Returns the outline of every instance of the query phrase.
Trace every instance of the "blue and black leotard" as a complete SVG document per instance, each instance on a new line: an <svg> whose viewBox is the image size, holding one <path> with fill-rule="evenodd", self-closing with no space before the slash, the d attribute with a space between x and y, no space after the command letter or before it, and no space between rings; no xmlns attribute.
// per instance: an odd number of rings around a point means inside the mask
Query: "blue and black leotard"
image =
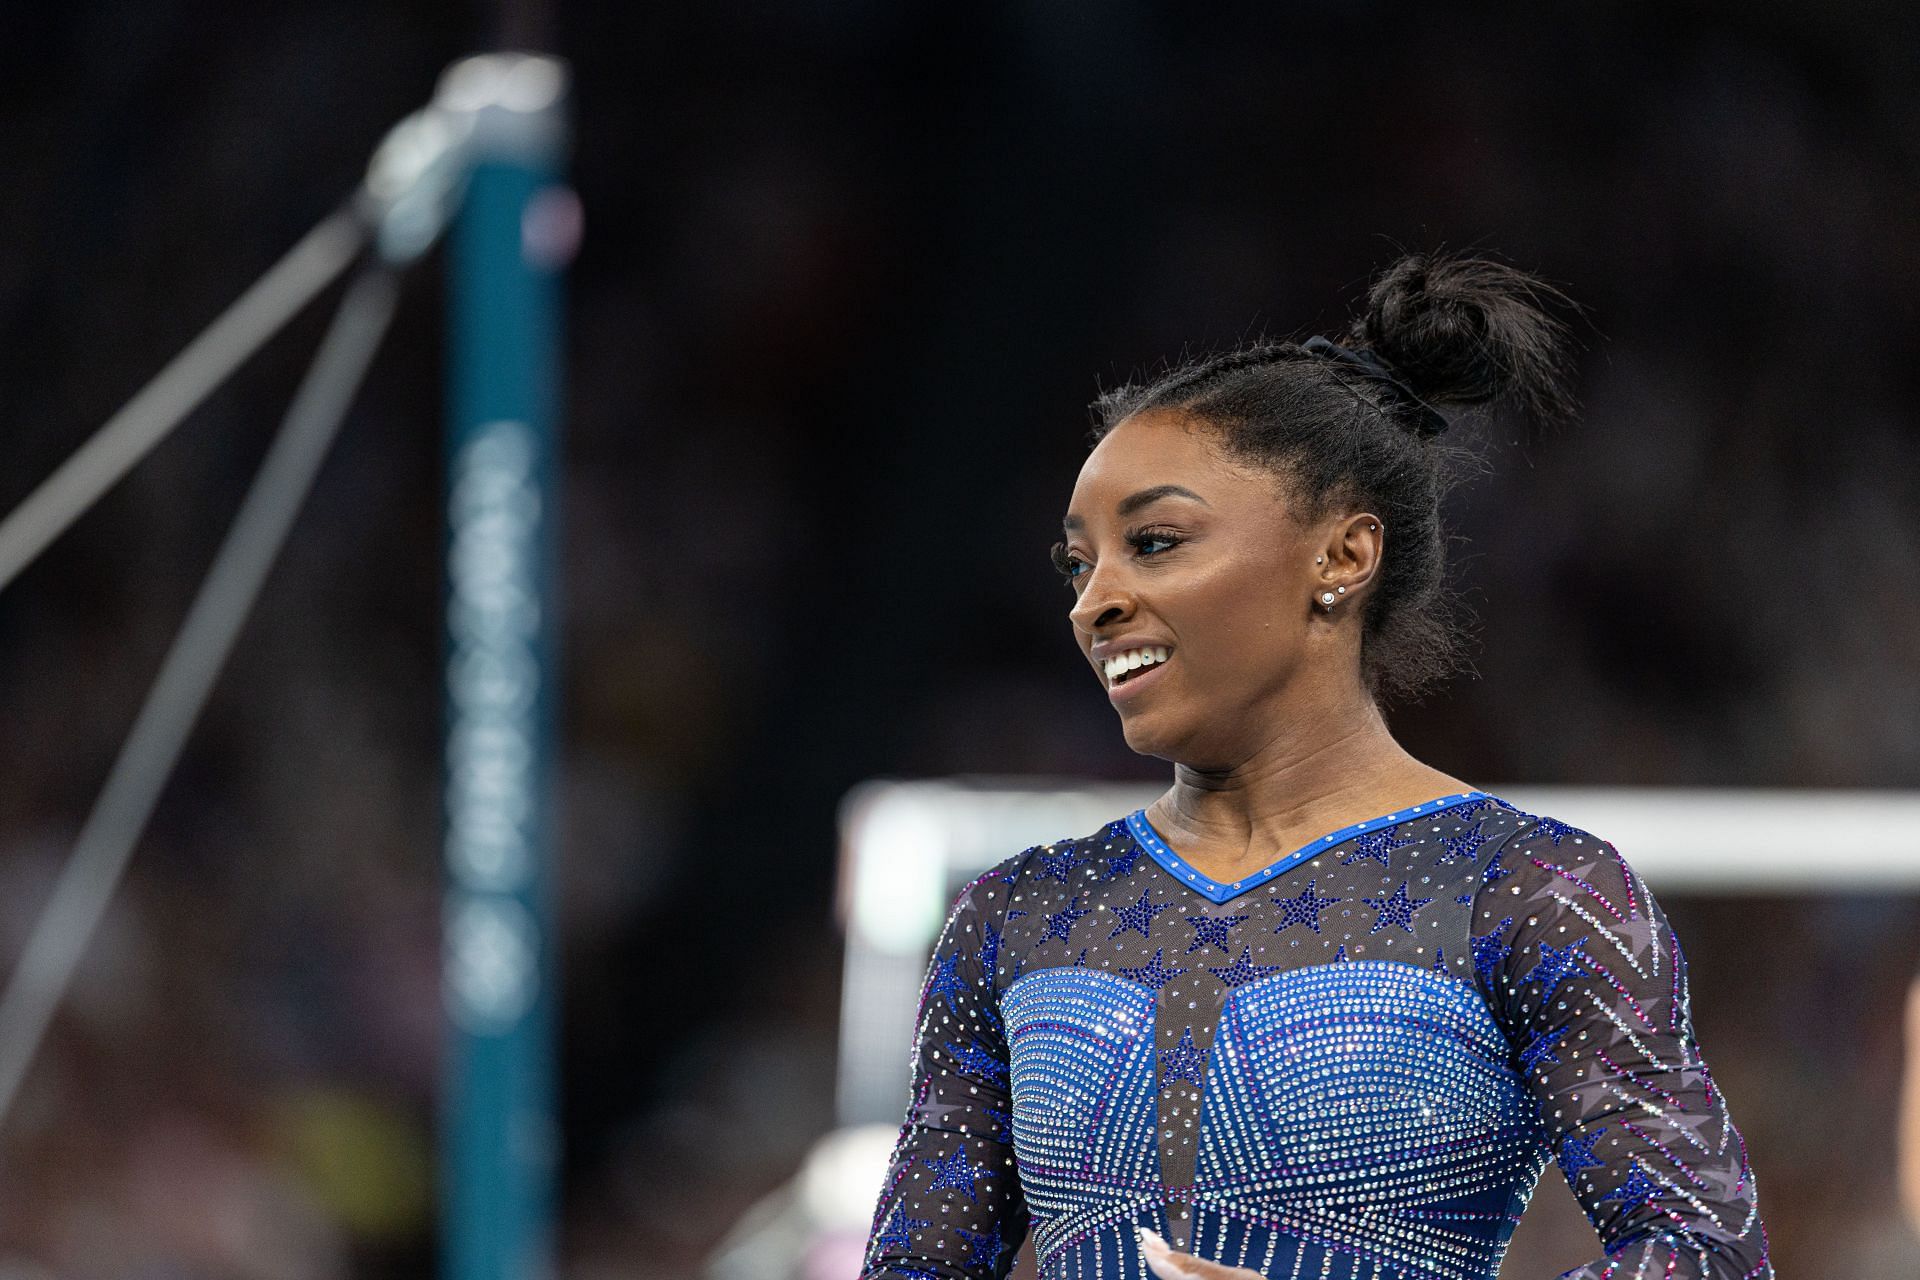
<svg viewBox="0 0 1920 1280"><path fill-rule="evenodd" d="M1240 881L1220 885L1186 866L1138 810L1085 837L1030 847L962 889L939 936L923 988L907 1111L876 1208L862 1280L1002 1278L1030 1232L1045 1280L1140 1280L1148 1275L1133 1228L1145 1224L1195 1254L1283 1280L1495 1280L1506 1245L1548 1162L1556 1162L1597 1231L1601 1255L1561 1280L1762 1280L1772 1275L1747 1152L1692 1033L1685 956L1645 883L1605 839L1475 790L1333 831Z"/></svg>

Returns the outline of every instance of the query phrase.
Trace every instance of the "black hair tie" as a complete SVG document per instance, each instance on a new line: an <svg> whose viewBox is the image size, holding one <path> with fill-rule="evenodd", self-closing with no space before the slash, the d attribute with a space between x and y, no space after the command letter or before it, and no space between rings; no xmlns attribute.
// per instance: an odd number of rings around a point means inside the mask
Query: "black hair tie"
<svg viewBox="0 0 1920 1280"><path fill-rule="evenodd" d="M1336 343L1323 336L1315 335L1301 344L1301 351L1337 359L1352 366L1381 386L1391 401L1403 406L1417 408L1421 414L1416 433L1422 437L1435 436L1447 430L1450 422L1402 381L1390 365L1372 350L1351 348Z"/></svg>

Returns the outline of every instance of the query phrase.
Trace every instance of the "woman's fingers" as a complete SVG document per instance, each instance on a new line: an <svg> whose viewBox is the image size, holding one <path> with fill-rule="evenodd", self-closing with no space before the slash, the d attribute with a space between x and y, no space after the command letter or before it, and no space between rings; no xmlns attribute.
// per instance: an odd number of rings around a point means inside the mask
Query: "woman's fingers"
<svg viewBox="0 0 1920 1280"><path fill-rule="evenodd" d="M1232 1267L1198 1258L1192 1254L1175 1251L1164 1239L1150 1229L1136 1226L1142 1252L1155 1276L1168 1280L1264 1280L1260 1273L1249 1269Z"/></svg>

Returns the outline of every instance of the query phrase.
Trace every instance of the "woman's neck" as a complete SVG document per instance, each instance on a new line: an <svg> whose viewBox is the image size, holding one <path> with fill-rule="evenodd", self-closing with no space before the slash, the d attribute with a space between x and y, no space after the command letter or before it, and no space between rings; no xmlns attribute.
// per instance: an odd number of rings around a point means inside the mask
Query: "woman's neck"
<svg viewBox="0 0 1920 1280"><path fill-rule="evenodd" d="M1280 732L1240 763L1224 769L1206 769L1177 764L1174 785L1148 809L1148 819L1191 865L1217 881L1230 882L1265 866L1327 832L1446 795L1472 789L1469 784L1419 762L1393 738L1373 700L1362 694L1357 705L1286 717L1283 724L1311 726L1312 734Z"/></svg>

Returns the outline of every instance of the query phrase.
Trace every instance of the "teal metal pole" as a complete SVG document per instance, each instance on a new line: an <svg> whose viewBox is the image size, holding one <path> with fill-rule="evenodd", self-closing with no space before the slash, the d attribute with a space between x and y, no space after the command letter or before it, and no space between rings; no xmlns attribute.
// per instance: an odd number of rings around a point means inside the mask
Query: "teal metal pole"
<svg viewBox="0 0 1920 1280"><path fill-rule="evenodd" d="M442 1106L442 1273L446 1280L544 1280L555 1273L554 1229L559 1138L555 1056L556 975L552 893L558 605L557 536L561 374L560 273L570 253L574 203L561 178L566 146L564 64L550 58L499 53L457 63L444 77L435 103L470 126L468 183L452 228L449 249L448 631L446 681L444 990L449 1029Z"/></svg>

